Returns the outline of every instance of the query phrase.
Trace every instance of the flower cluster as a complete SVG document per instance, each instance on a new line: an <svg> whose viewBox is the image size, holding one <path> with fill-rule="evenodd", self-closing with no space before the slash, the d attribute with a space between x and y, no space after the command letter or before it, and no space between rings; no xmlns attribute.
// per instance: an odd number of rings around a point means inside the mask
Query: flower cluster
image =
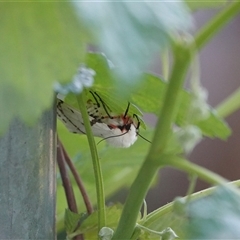
<svg viewBox="0 0 240 240"><path fill-rule="evenodd" d="M84 65L81 65L77 71L77 72L73 77L71 83L69 83L65 85L63 85L58 82L57 81L54 85L54 89L55 91L64 95L68 94L70 92L77 94L82 92L84 88L88 88L92 86L94 81L95 72L93 69L85 67Z"/></svg>

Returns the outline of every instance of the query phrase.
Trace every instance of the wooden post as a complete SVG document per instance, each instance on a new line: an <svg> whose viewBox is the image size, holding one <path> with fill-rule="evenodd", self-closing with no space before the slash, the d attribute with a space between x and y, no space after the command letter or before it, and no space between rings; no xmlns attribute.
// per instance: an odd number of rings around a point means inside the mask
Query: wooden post
<svg viewBox="0 0 240 240"><path fill-rule="evenodd" d="M0 137L0 239L56 239L55 224L56 179L55 172L56 142L56 125L55 112L53 109L44 113L39 121L34 126L30 127L18 120L13 120L7 133Z"/></svg>

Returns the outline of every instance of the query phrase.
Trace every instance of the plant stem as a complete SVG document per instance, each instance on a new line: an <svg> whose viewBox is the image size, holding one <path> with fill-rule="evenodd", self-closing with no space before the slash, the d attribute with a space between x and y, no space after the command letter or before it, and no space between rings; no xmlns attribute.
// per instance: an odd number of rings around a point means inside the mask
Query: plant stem
<svg viewBox="0 0 240 240"><path fill-rule="evenodd" d="M116 239L130 239L135 227L136 221L142 205L142 203L151 182L158 169L157 167L153 167L153 164L149 164L145 161L140 170L137 177L133 183L130 189L130 191L125 204L123 210L118 226L113 237L113 240Z"/></svg>
<svg viewBox="0 0 240 240"><path fill-rule="evenodd" d="M227 180L215 173L209 170L195 164L191 162L176 156L170 157L169 156L164 158L163 158L162 162L163 166L170 166L177 169L182 170L190 174L195 174L200 178L213 185L220 184L227 184L228 182Z"/></svg>
<svg viewBox="0 0 240 240"><path fill-rule="evenodd" d="M192 174L191 172L188 177L190 182L187 192L186 197L187 195L187 202L190 198L192 193L193 193L196 186L197 180L197 174Z"/></svg>
<svg viewBox="0 0 240 240"><path fill-rule="evenodd" d="M67 201L68 205L68 207L72 212L77 213L78 213L77 206L73 190L70 179L69 178L65 164L64 156L63 151L60 143L58 139L57 154L57 160L61 177Z"/></svg>
<svg viewBox="0 0 240 240"><path fill-rule="evenodd" d="M58 142L57 151L57 160L61 177L68 205L68 207L72 212L77 213L78 213L76 201L73 189L67 171L65 164L65 157L63 149L63 146L58 137L57 142ZM84 238L82 234L80 234L76 236L75 235L74 240L84 240Z"/></svg>
<svg viewBox="0 0 240 240"><path fill-rule="evenodd" d="M186 160L175 156L171 157L167 156L162 162L163 166L170 166L191 174L195 174L200 178L213 185L226 185L230 182L229 181L217 174L209 170L190 162ZM240 197L240 193L238 189L233 186L229 185L228 187Z"/></svg>
<svg viewBox="0 0 240 240"><path fill-rule="evenodd" d="M139 171L137 176L130 189L130 191L125 204L123 210L118 226L112 239L114 240L119 239L130 239L133 233L141 206L151 182L158 170L158 162L156 161L161 155L163 153L168 141L171 130L171 126L175 116L179 100L179 94L181 90L185 77L186 72L188 68L190 60L190 53L185 46L179 45L175 46L174 53L175 59L173 68L168 87L165 97L164 105L160 114L160 118L158 122L152 144L147 157Z"/></svg>
<svg viewBox="0 0 240 240"><path fill-rule="evenodd" d="M137 224L137 227L145 231L145 232L149 232L149 233L161 236L163 235L163 232L160 232L152 230L143 226L139 224Z"/></svg>
<svg viewBox="0 0 240 240"><path fill-rule="evenodd" d="M191 53L187 47L182 45L176 45L174 51L174 64L169 83L165 97L163 106L161 111L159 115L159 119L156 128L148 156L150 162L155 161L156 162L159 157L164 151L168 143L169 137L172 130L172 125L175 118L176 112L178 109L178 105L180 98L180 91L182 90L182 86L184 82L186 73L189 65L191 57Z"/></svg>
<svg viewBox="0 0 240 240"><path fill-rule="evenodd" d="M195 38L195 41L194 46L198 51L207 43L208 43L211 38L216 35L217 32L226 24L236 15L237 15L240 10L240 1L234 1L234 2L229 5L229 6L225 8L212 19L198 31L198 33Z"/></svg>
<svg viewBox="0 0 240 240"><path fill-rule="evenodd" d="M170 62L169 57L169 50L168 48L164 50L161 58L162 60L162 69L163 77L165 81L168 81L169 77Z"/></svg>
<svg viewBox="0 0 240 240"><path fill-rule="evenodd" d="M84 93L77 95L77 99L82 116L88 140L92 158L92 161L94 172L96 184L97 203L98 211L98 230L99 232L101 228L105 226L106 219L105 212L105 202L103 180L100 162L99 160L97 151L94 138L92 134L91 125L90 127L89 117L86 108L86 102Z"/></svg>
<svg viewBox="0 0 240 240"><path fill-rule="evenodd" d="M228 97L221 102L216 108L217 111L219 116L224 118L228 116L234 112L238 109L240 108L240 88L237 89L237 90Z"/></svg>

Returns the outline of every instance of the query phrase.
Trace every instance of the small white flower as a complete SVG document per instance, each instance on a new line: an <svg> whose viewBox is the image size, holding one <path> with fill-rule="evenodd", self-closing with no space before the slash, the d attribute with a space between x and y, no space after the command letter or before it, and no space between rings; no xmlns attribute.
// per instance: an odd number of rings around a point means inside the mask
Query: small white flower
<svg viewBox="0 0 240 240"><path fill-rule="evenodd" d="M94 79L94 75L96 74L94 70L86 67L83 64L78 70L76 76L75 74L72 81L72 85L71 88L74 93L80 93L83 89L85 87L89 88L90 87L93 85Z"/></svg>
<svg viewBox="0 0 240 240"><path fill-rule="evenodd" d="M96 73L95 72L93 69L85 67L83 64L78 70L78 74L76 75L79 79L79 81L83 86L88 88L92 86L94 81L94 77Z"/></svg>
<svg viewBox="0 0 240 240"><path fill-rule="evenodd" d="M83 85L80 77L77 73L76 75L74 75L72 82L70 85L70 89L75 93L80 93L83 89Z"/></svg>
<svg viewBox="0 0 240 240"><path fill-rule="evenodd" d="M193 92L193 96L192 107L191 112L192 110L192 116L199 121L199 120L203 120L207 118L209 115L209 107L207 103L208 94L207 90L199 86L197 90Z"/></svg>
<svg viewBox="0 0 240 240"><path fill-rule="evenodd" d="M190 153L195 146L200 142L202 138L202 134L201 130L197 127L193 125L189 125L182 128L177 132L176 133L177 138L179 142L185 151L186 153Z"/></svg>
<svg viewBox="0 0 240 240"><path fill-rule="evenodd" d="M99 236L101 239L102 240L111 240L114 232L111 228L105 227L103 227L99 232Z"/></svg>
<svg viewBox="0 0 240 240"><path fill-rule="evenodd" d="M162 232L161 240L173 240L177 238L178 238L177 234L169 227L167 228L163 231Z"/></svg>
<svg viewBox="0 0 240 240"><path fill-rule="evenodd" d="M70 92L77 94L83 91L84 88L88 88L92 86L94 82L95 71L93 69L85 67L84 65L81 65L78 69L76 74L73 76L72 81L71 83L63 85L58 82L55 82L53 87L56 92L66 95L67 94Z"/></svg>

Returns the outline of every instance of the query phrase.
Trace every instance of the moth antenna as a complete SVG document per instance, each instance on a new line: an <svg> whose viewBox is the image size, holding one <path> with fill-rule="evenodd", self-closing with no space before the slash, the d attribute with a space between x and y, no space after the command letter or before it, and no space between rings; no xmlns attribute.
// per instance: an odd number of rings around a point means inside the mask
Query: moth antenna
<svg viewBox="0 0 240 240"><path fill-rule="evenodd" d="M138 133L138 136L142 138L144 140L150 143L153 143L147 139Z"/></svg>
<svg viewBox="0 0 240 240"><path fill-rule="evenodd" d="M113 119L113 118L109 113L107 109L108 108L110 112L111 110L108 105L104 102L97 92L94 92L94 93L99 99L102 104L105 111L109 118Z"/></svg>
<svg viewBox="0 0 240 240"><path fill-rule="evenodd" d="M138 123L136 129L138 130L140 126L140 122L139 117L135 114L133 114L133 118L134 117L137 119ZM150 143L153 143L141 135L139 134L141 133L137 133L138 135L139 136L146 141Z"/></svg>
<svg viewBox="0 0 240 240"><path fill-rule="evenodd" d="M128 105L123 117L124 118L126 118L127 114L129 110L130 104L130 102L128 102Z"/></svg>
<svg viewBox="0 0 240 240"><path fill-rule="evenodd" d="M128 131L124 133L123 134L110 136L102 139L97 143L97 145L103 141L110 138L119 137L124 135L128 133Z"/></svg>
<svg viewBox="0 0 240 240"><path fill-rule="evenodd" d="M98 107L100 107L100 104L92 91L89 91L92 95L97 104Z"/></svg>

